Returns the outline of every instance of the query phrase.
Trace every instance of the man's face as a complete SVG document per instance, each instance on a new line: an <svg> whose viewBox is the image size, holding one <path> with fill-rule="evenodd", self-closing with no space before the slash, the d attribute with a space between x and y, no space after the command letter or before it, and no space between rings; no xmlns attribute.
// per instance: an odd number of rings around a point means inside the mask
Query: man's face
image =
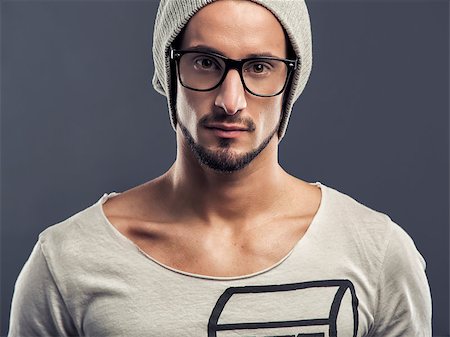
<svg viewBox="0 0 450 337"><path fill-rule="evenodd" d="M215 170L229 172L238 170L246 166L270 143L278 143L277 133L281 112L283 94L272 97L258 97L246 91L243 86L237 70L231 69L220 86L214 90L203 92L193 91L182 86L178 80L176 101L177 119L177 133L182 132L185 140L201 163ZM189 50L193 48L204 47L204 51L210 50L235 60L261 55L286 58L286 39L281 25L270 11L259 5L249 1L237 1L223 0L207 5L193 16L186 27L180 46L180 50Z"/></svg>

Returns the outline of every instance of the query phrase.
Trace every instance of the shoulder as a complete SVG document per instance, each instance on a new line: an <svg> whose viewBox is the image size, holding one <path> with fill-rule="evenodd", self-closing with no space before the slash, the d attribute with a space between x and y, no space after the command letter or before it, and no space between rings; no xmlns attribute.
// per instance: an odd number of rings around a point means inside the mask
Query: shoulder
<svg viewBox="0 0 450 337"><path fill-rule="evenodd" d="M105 193L97 202L62 221L49 227L40 233L38 240L43 254L51 268L55 265L61 265L61 262L70 263L83 258L93 251L99 252L104 244L113 234L107 225L107 221L104 216L102 209L102 203L109 197Z"/></svg>
<svg viewBox="0 0 450 337"><path fill-rule="evenodd" d="M403 246L413 253L417 251L411 238L403 229L386 214L365 205L354 198L344 193L329 187L324 186L324 191L326 194L325 202L326 202L323 218L326 230L339 239L348 247L352 247L352 251L365 259L371 259L376 258L380 267L385 258L389 248L395 250L396 245Z"/></svg>
<svg viewBox="0 0 450 337"><path fill-rule="evenodd" d="M331 187L325 186L323 190L325 195L326 209L325 215L330 219L332 218L334 223L360 233L368 234L372 237L386 236L390 232L397 226L394 223L388 215L373 208L369 207L350 196Z"/></svg>
<svg viewBox="0 0 450 337"><path fill-rule="evenodd" d="M66 244L72 241L77 241L77 238L85 232L93 228L100 221L99 206L100 201L76 213L64 220L48 227L39 234L39 240L41 243L51 243L57 245L57 243Z"/></svg>
<svg viewBox="0 0 450 337"><path fill-rule="evenodd" d="M390 219L388 215L379 211L369 207L358 201L353 197L343 192L337 190L331 187L326 186L325 190L327 194L328 208L336 216L341 219L345 219L348 221L368 224L375 223L379 225L388 222Z"/></svg>

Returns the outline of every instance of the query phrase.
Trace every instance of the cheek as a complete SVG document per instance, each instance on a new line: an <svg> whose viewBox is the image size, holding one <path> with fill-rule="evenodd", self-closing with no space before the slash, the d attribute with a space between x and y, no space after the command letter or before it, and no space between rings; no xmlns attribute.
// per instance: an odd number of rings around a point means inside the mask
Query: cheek
<svg viewBox="0 0 450 337"><path fill-rule="evenodd" d="M261 106L260 113L259 117L264 130L271 132L278 124L281 117L282 99L282 95L271 98Z"/></svg>
<svg viewBox="0 0 450 337"><path fill-rule="evenodd" d="M205 98L200 98L198 94L189 92L184 87L178 86L177 90L178 90L176 105L177 113L177 118L192 134L194 136L196 126L198 121L202 116L202 111L205 111L203 106Z"/></svg>

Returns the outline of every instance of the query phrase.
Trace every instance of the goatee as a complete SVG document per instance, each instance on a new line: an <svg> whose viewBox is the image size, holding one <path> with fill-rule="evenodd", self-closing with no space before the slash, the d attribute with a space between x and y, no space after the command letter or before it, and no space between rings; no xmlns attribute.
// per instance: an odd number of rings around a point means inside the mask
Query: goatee
<svg viewBox="0 0 450 337"><path fill-rule="evenodd" d="M240 155L233 153L230 147L233 141L232 139L221 139L219 143L219 150L210 150L195 142L195 141L191 134L183 124L178 119L178 123L183 134L193 153L200 163L216 171L227 173L231 173L243 169L265 149L278 130L278 125L262 142L258 147L251 151Z"/></svg>

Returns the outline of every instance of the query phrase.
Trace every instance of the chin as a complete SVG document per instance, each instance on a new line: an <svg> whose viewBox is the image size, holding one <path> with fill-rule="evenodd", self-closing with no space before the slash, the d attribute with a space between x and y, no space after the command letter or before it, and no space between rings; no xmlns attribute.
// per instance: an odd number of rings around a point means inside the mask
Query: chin
<svg viewBox="0 0 450 337"><path fill-rule="evenodd" d="M265 139L259 144L252 148L245 150L238 150L239 144L235 139L225 138L220 138L213 148L202 144L194 139L189 131L180 123L178 123L186 141L189 145L190 149L201 165L216 171L229 173L241 170L249 165L267 146L278 130L277 128Z"/></svg>

